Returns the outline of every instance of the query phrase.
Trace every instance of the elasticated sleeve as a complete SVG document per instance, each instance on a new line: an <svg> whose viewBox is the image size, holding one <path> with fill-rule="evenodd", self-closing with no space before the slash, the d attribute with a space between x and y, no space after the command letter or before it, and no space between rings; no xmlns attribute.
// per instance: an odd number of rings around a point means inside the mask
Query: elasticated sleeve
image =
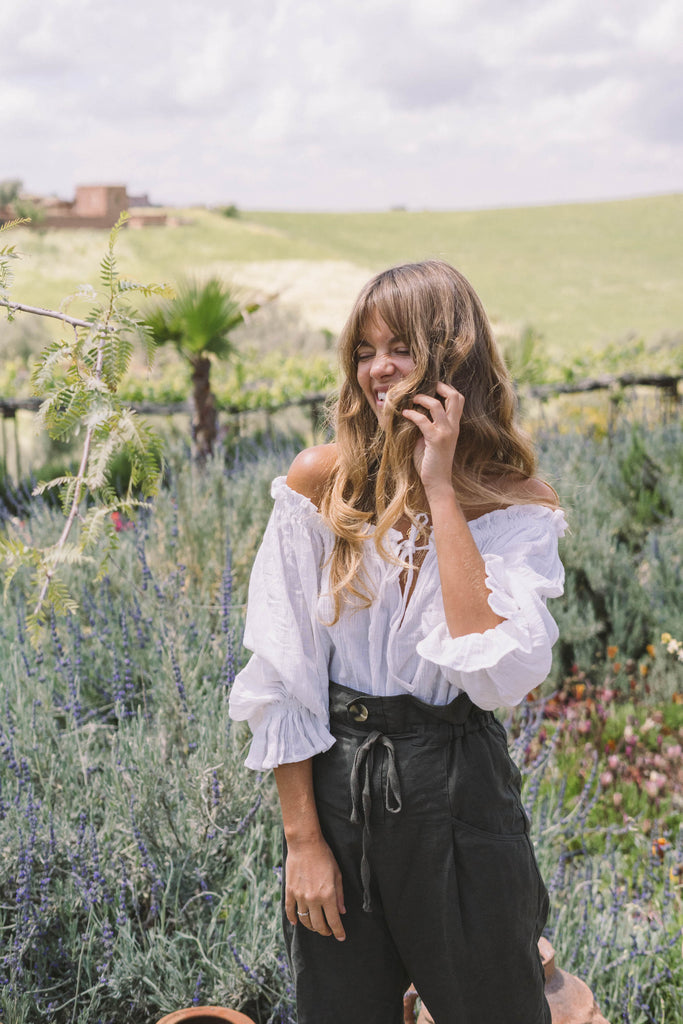
<svg viewBox="0 0 683 1024"><path fill-rule="evenodd" d="M252 769L263 770L285 763L304 760L331 747L335 740L329 731L328 694L328 656L321 633L312 628L319 590L323 548L320 518L312 503L286 486L284 478L277 478L271 491L275 504L251 573L244 639L244 646L254 653L247 665L236 677L230 696L230 714L233 719L248 721L253 737L246 765Z"/></svg>
<svg viewBox="0 0 683 1024"><path fill-rule="evenodd" d="M423 620L424 638L418 642L417 650L420 656L438 665L450 683L465 691L476 705L487 710L518 705L529 691L544 680L550 671L553 645L558 636L558 627L546 607L546 600L563 593L564 571L558 555L558 539L564 534L566 523L562 512L538 506L517 506L486 516L480 526L476 521L471 527L485 563L489 607L505 620L491 629L454 638L450 634L443 616L438 622Z"/></svg>

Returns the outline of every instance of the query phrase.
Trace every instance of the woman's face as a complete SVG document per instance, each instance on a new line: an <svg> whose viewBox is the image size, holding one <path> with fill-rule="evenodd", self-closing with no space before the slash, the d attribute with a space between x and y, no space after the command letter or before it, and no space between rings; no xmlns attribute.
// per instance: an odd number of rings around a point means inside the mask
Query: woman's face
<svg viewBox="0 0 683 1024"><path fill-rule="evenodd" d="M387 392L390 387L402 380L415 369L415 363L411 357L409 345L406 340L395 336L381 318L371 320L366 324L363 336L356 350L357 380L370 406L381 424Z"/></svg>

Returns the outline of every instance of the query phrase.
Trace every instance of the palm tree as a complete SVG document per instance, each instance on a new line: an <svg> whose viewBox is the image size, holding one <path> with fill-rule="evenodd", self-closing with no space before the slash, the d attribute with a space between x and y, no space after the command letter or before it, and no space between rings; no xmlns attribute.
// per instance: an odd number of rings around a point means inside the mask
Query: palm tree
<svg viewBox="0 0 683 1024"><path fill-rule="evenodd" d="M210 384L211 357L227 359L236 351L229 335L244 319L244 313L256 311L258 304L252 304L242 309L227 287L219 279L211 278L204 285L194 281L185 281L178 287L175 298L160 305L148 313L143 322L145 328L153 342L158 345L173 343L179 352L190 364L192 371L192 435L195 457L203 462L212 451L217 432L217 418L214 398Z"/></svg>

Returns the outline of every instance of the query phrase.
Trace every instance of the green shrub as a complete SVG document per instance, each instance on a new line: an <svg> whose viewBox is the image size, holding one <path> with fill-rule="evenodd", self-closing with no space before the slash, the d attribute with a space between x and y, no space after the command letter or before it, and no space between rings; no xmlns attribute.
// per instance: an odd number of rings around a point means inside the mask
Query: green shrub
<svg viewBox="0 0 683 1024"><path fill-rule="evenodd" d="M558 489L567 512L570 529L560 548L566 571L565 596L552 603L560 629L554 679L567 675L574 663L586 670L594 662L596 653L616 645L625 659L639 660L664 631L683 637L683 607L680 599L683 571L683 525L673 513L683 503L683 431L679 422L646 428L623 423L609 439L554 433L539 436L541 467Z"/></svg>
<svg viewBox="0 0 683 1024"><path fill-rule="evenodd" d="M168 1011L197 1002L240 1007L261 1024L291 1021L291 991L283 959L277 908L280 831L272 782L242 768L248 732L227 719L227 692L246 655L240 644L249 571L270 510L270 479L287 468L292 449L241 444L232 453L229 468L216 456L200 472L179 448L170 452L168 479L149 511L115 523L118 541L109 577L94 586L84 566L72 566L70 584L80 600L80 612L48 628L38 651L26 641L24 600L18 590L0 610L0 654L4 668L0 726L0 1008L11 1024L152 1021ZM631 714L614 706L585 750L576 731L576 756L531 704L518 713L513 751L525 770L525 801L533 815L536 849L553 898L549 933L560 967L583 976L592 986L603 1011L626 1024L679 1023L681 898L676 875L683 852L666 807L669 835L660 834L657 825L597 813L609 794L600 778L598 741L621 743ZM637 501L626 507L615 496L621 455L632 465L633 436L624 431L610 452L605 443L563 436L545 437L541 453L568 505L573 531L563 544L568 570L568 598L554 603L571 659L584 652L588 663L628 690L628 672L604 646L620 630L626 650L634 640L626 623L638 621L645 636L664 620L675 637L673 597L676 585L677 520L658 511L635 547L627 542L629 517L654 515ZM659 469L656 482L667 508L676 508L680 485L680 428L668 427L641 437L643 448ZM37 503L28 519L9 527L38 543L55 532L56 512ZM680 673L678 658L659 641L655 653L646 652L649 682L659 661ZM644 600L632 580L644 558L649 562ZM681 722L665 707L659 729L679 730ZM631 760L653 748L648 732ZM655 545L669 553L665 560L652 554Z"/></svg>

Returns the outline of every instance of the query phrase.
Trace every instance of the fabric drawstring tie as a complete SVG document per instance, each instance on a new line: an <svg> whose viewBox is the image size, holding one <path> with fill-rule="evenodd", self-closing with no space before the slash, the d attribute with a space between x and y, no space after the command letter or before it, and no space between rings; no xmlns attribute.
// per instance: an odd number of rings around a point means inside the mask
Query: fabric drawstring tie
<svg viewBox="0 0 683 1024"><path fill-rule="evenodd" d="M401 811L402 804L399 777L396 765L395 747L391 739L379 731L374 729L356 750L350 780L352 803L352 810L350 821L355 824L362 824L362 843L361 876L363 891L363 910L367 912L371 911L370 880L370 865L368 853L371 842L370 823L372 804L371 786L376 747L380 745L386 750L388 762L384 798L384 804L387 811L394 814Z"/></svg>

